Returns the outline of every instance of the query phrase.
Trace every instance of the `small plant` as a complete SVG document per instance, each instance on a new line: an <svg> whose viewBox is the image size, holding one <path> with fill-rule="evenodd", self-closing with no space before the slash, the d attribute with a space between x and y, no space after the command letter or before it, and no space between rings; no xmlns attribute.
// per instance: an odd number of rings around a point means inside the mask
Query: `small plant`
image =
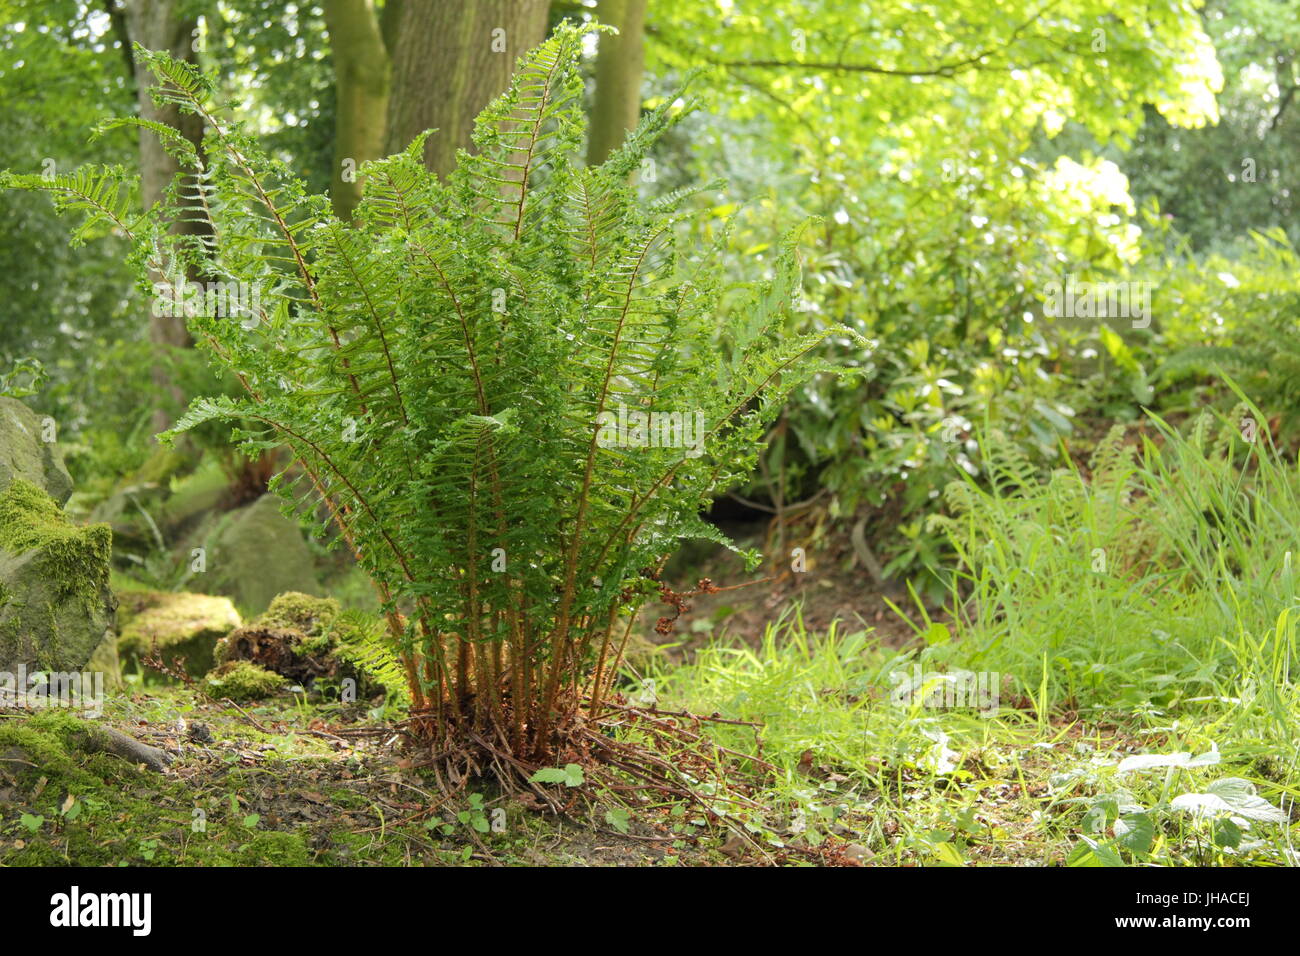
<svg viewBox="0 0 1300 956"><path fill-rule="evenodd" d="M1150 862L1164 840L1164 828L1184 828L1184 839L1204 848L1203 852L1232 853L1261 846L1247 839L1253 823L1288 823L1288 815L1257 794L1254 783L1239 777L1222 777L1204 784L1174 786L1187 772L1219 764L1220 757L1216 748L1197 756L1185 753L1135 755L1124 759L1115 770L1119 774L1164 769L1165 777L1154 805L1146 806L1127 788L1116 788L1090 798L1073 798L1087 806L1079 841L1069 858L1071 865L1123 866L1126 857L1136 862Z"/></svg>
<svg viewBox="0 0 1300 956"><path fill-rule="evenodd" d="M821 329L788 339L781 333L800 282L794 237L785 243L766 282L724 290L713 253L689 263L674 248L689 190L643 202L629 180L653 145L684 113L669 96L603 165L583 168L575 160L585 133L579 28L567 24L519 63L512 87L477 118L474 146L444 183L422 166L423 136L402 153L364 167L365 193L351 225L333 218L327 197L313 195L213 102L214 82L165 54L137 50L160 81L153 96L203 120L205 140L201 153L170 128L139 119L117 121L153 130L183 168L163 206L141 215L120 169L85 169L53 178L6 176L9 185L52 191L60 207L85 214L79 239L106 228L135 240L135 262L154 295L172 294L159 277L194 275L227 294L184 297L190 331L247 394L197 400L171 435L214 422L229 423L250 457L288 446L293 459L271 482L290 507L323 500L335 530L373 579L410 688L415 731L458 770L491 768L503 780L529 774L599 717L637 609L658 587L658 571L681 538L722 536L698 516L714 494L744 478L755 461L765 429L791 391L814 374L838 369L807 355L829 335L855 338L846 328ZM210 237L172 236L166 225L190 216L210 222ZM724 292L734 304L721 334L715 326Z"/></svg>

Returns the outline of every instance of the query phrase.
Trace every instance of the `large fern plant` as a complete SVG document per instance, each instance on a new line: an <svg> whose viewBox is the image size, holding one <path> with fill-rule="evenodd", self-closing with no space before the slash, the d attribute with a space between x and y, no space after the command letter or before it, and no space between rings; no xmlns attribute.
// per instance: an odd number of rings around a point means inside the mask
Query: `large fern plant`
<svg viewBox="0 0 1300 956"><path fill-rule="evenodd" d="M630 181L648 150L683 112L668 100L600 167L578 165L584 137L579 29L567 25L520 62L511 88L477 120L473 153L442 183L421 164L422 137L402 153L364 167L365 192L351 224L333 218L326 196L315 196L214 104L212 81L164 55L140 50L159 79L156 96L204 119L203 155L166 127L153 127L187 172L163 205L141 216L120 170L85 170L49 181L10 176L10 184L53 191L61 205L87 214L81 235L109 226L134 238L144 281L183 272L255 286L260 304L245 315L194 314L188 321L194 336L244 385L245 397L197 399L174 431L224 420L249 454L287 445L295 460L274 482L290 506L323 502L334 526L375 582L405 669L418 724L441 747L466 747L472 741L521 758L543 759L600 708L627 633L665 558L683 537L720 537L698 514L714 494L749 473L767 423L791 390L813 373L837 371L809 352L835 329L788 339L781 333L799 282L794 240L787 242L766 281L739 289L720 289L714 251L684 262L674 249L686 193L642 203ZM165 224L194 215L211 221L211 238L177 238ZM725 329L717 329L722 294L745 297ZM637 430L652 411L662 427Z"/></svg>

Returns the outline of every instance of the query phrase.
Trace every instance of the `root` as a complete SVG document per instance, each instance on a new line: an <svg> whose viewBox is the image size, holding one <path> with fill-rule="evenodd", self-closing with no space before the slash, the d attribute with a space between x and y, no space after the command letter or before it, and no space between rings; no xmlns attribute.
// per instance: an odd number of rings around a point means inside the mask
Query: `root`
<svg viewBox="0 0 1300 956"><path fill-rule="evenodd" d="M752 726L757 739L757 725L683 712L658 712L631 706L620 700L604 704L605 717L591 718L586 708L576 707L556 723L545 755L516 753L504 728L470 729L454 742L446 732L441 740L430 741L431 723L417 714L398 728L424 756L415 758L414 767L429 769L440 789L448 796L461 791L472 778L490 778L506 795L521 796L559 816L571 817L579 802L592 805L595 793L603 793L630 807L664 803L665 799L684 802L698 809L709 820L717 823L724 808L762 810L748 795L776 768L761 758L716 744L701 730L704 723ZM534 781L537 770L573 764L583 769L582 787L558 787Z"/></svg>

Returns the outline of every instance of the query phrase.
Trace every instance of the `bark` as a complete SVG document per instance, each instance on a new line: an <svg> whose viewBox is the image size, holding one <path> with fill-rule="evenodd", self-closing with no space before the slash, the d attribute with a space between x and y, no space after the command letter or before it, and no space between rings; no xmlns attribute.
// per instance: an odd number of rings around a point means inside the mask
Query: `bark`
<svg viewBox="0 0 1300 956"><path fill-rule="evenodd" d="M384 31L391 36L392 86L389 102L386 153L400 151L425 129L439 130L425 142L425 164L442 177L454 169L456 149L470 147L474 119L484 106L507 88L517 58L544 40L548 23L549 0L477 0L469 4L458 0L402 0L390 17L385 17Z"/></svg>
<svg viewBox="0 0 1300 956"><path fill-rule="evenodd" d="M326 0L324 10L334 61L337 100L334 163L331 186L331 196L336 215L349 220L362 195L363 183L357 171L362 163L384 156L385 124L389 100L389 59L372 0Z"/></svg>
<svg viewBox="0 0 1300 956"><path fill-rule="evenodd" d="M130 40L152 50L164 50L177 59L195 61L193 43L197 22L195 17L183 13L183 0L127 0L125 7L125 27ZM178 406L184 406L184 392L171 381L167 358L174 349L190 347L192 343L182 317L154 316L151 308L149 329L156 360L153 370L153 379L161 394L170 394ZM139 160L141 175L141 198L145 209L161 200L179 169L178 162L168 155L153 132L141 129L139 139ZM175 127L200 149L202 136L202 122L198 117L182 113L173 105L156 105L149 93L155 80L146 65L132 58L140 117ZM211 236L211 225L199 220L173 223L172 233ZM155 408L153 424L156 430L163 430L171 423L168 410ZM165 281L165 276L150 276L151 283ZM198 281L192 274L187 280Z"/></svg>
<svg viewBox="0 0 1300 956"><path fill-rule="evenodd" d="M647 0L601 0L596 11L599 22L619 29L618 35L602 34L599 40L595 78L595 93L590 123L587 161L590 166L601 163L622 144L628 131L633 130L639 121L644 60L643 33Z"/></svg>

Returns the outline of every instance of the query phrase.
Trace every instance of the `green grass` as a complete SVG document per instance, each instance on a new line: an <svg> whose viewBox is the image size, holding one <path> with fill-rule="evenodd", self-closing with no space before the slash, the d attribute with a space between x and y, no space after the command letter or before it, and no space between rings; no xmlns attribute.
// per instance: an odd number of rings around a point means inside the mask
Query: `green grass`
<svg viewBox="0 0 1300 956"><path fill-rule="evenodd" d="M1293 566L1300 512L1295 461L1271 447L1262 433L1253 444L1240 439L1240 418L1264 416L1245 402L1230 417L1194 423L1185 436L1156 418L1137 445L1117 431L1100 445L1089 468L1066 468L1040 483L1010 454L995 462L988 490L967 481L949 488L947 528L959 555L947 621L918 616L916 648L901 652L882 649L867 632L808 634L799 619L769 628L757 647L711 645L683 667L654 674L662 705L760 723L764 759L774 765L758 801L768 809L742 821L770 843L838 837L864 845L882 863L1295 864L1287 818L1297 793L1297 587ZM944 674L979 673L1000 695L996 713L891 699L892 690L916 667L933 688ZM752 728L716 727L726 747L754 749ZM1165 756L1144 769L1122 762L1141 753Z"/></svg>

